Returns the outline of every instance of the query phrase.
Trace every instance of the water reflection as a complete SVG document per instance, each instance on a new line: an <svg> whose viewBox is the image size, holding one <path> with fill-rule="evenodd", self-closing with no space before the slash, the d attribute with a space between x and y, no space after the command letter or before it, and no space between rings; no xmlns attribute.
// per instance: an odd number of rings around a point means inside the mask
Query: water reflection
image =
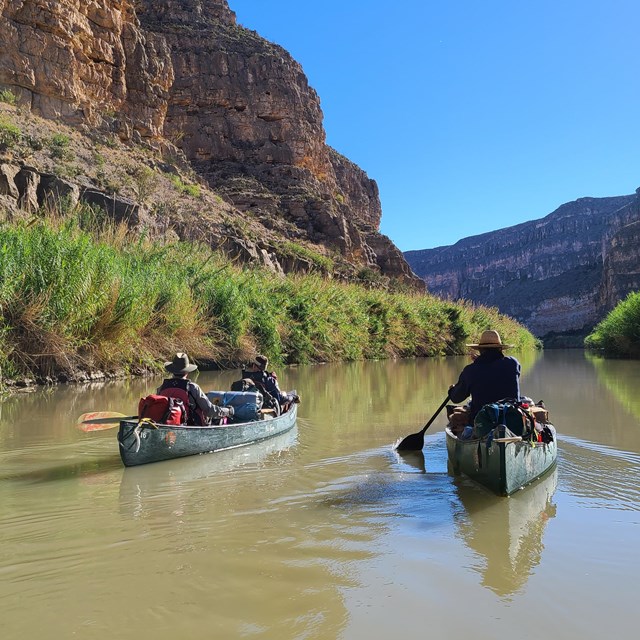
<svg viewBox="0 0 640 640"><path fill-rule="evenodd" d="M375 534L366 514L327 505L326 491L316 491L317 471L299 468L298 432L296 427L291 432L249 447L125 470L120 484L119 509L124 521L149 533L143 556L160 555L166 565L158 579L171 594L186 592L196 611L205 604L215 622L216 637L267 637L271 638L340 637L346 614L341 591L355 585L353 575L336 569L341 565L354 566L371 555L370 546ZM176 628L172 610L157 610L156 617L167 629ZM203 627L195 618L192 633L177 633L179 637L202 637ZM348 467L350 462L335 460L336 465Z"/></svg>
<svg viewBox="0 0 640 640"><path fill-rule="evenodd" d="M9 397L0 404L0 446L6 449L37 446L40 442L46 442L54 438L57 443L73 442L83 438L88 442L91 434L79 435L75 426L79 415L93 410L128 412L135 411L139 398L144 395L155 380L149 379L126 380L103 382L78 385L62 385L56 388L39 388L28 393L20 393Z"/></svg>
<svg viewBox="0 0 640 640"><path fill-rule="evenodd" d="M158 506L158 496L170 494L179 502L189 495L192 489L192 483L213 480L226 472L248 465L257 468L268 459L271 466L280 464L285 465L292 455L291 448L297 443L298 431L297 424L293 429L283 434L252 445L209 454L193 456L167 461L160 464L126 468L122 475L119 492L121 513L141 517L152 508L156 513Z"/></svg>
<svg viewBox="0 0 640 640"><path fill-rule="evenodd" d="M556 467L548 475L521 491L507 498L500 498L462 479L457 486L457 494L463 509L454 515L460 539L481 557L482 563L474 569L482 574L482 584L502 596L510 596L522 589L535 568L539 564L544 549L543 536L548 521L556 516L556 506L552 500L557 484L558 472Z"/></svg>
<svg viewBox="0 0 640 640"><path fill-rule="evenodd" d="M537 400L543 398L550 412L550 418L558 430L560 446L565 435L630 451L640 452L640 439L637 427L640 420L623 406L619 397L613 390L609 391L603 384L603 375L596 367L592 358L580 350L552 350L544 353L544 358L533 367L523 380L523 392ZM610 379L628 380L632 384L640 384L640 361L607 361L603 368Z"/></svg>
<svg viewBox="0 0 640 640"><path fill-rule="evenodd" d="M523 360L523 392L545 401L559 432L558 471L505 500L448 474L442 415L429 427L423 451L399 457L391 443L423 427L468 359L463 357L284 368L279 372L282 387L299 389L302 396L297 430L253 447L126 469L121 466L115 430L86 434L74 428L77 415L92 410L134 411L139 398L159 385L156 378L35 391L0 404L0 591L3 637L81 637L85 640L151 637L157 640L211 636L226 638L390 638L399 632L398 623L416 629L428 619L430 632L448 637L478 636L478 619L500 620L490 631L497 639L523 635L523 613L536 601L552 607L552 615L537 616L535 633L567 640L611 634L625 637L634 626L635 589L640 562L637 543L640 506L640 421L627 400L626 380L640 382L640 363L617 362L595 363L578 351L550 352ZM205 389L228 388L238 371L201 373L197 380ZM539 600L553 584L552 602ZM593 607L594 592L602 606Z"/></svg>
<svg viewBox="0 0 640 640"><path fill-rule="evenodd" d="M77 460L33 468L21 466L16 456L11 460L14 471L7 471L6 466L0 474L0 481L18 481L28 483L40 483L55 482L77 477L83 479L87 479L121 468L122 464L118 456L109 455L101 458L94 458L86 460Z"/></svg>
<svg viewBox="0 0 640 640"><path fill-rule="evenodd" d="M399 460L422 473L426 473L426 466L425 457L423 451L400 451L394 450L394 453Z"/></svg>
<svg viewBox="0 0 640 640"><path fill-rule="evenodd" d="M593 366L601 383L622 405L628 411L637 419L640 419L640 395L637 391L640 387L640 368L637 361L631 360L607 359L587 353L586 358Z"/></svg>

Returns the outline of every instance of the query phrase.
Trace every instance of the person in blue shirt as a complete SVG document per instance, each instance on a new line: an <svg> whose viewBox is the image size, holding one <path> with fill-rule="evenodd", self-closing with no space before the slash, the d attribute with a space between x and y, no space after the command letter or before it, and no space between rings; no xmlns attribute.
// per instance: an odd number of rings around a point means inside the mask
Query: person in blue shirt
<svg viewBox="0 0 640 640"><path fill-rule="evenodd" d="M519 379L522 367L516 358L504 355L503 350L513 346L502 343L499 333L493 330L488 330L483 332L479 342L465 345L478 351L472 363L466 366L461 372L457 383L449 387L449 398L455 403L463 402L467 397L471 396L470 410L470 419L471 423L480 409L486 404L497 402L503 399L519 399L520 395Z"/></svg>

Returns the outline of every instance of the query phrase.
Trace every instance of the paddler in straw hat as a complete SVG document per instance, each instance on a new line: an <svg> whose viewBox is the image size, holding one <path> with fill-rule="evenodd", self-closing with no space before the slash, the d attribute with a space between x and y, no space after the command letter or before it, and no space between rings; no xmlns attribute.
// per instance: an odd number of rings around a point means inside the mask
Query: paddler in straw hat
<svg viewBox="0 0 640 640"><path fill-rule="evenodd" d="M514 346L502 343L499 333L494 330L486 330L482 334L478 343L465 345L478 351L478 355L474 357L474 361L463 369L456 384L449 387L449 397L454 404L462 402L471 395L470 412L471 422L478 411L486 404L493 403L503 399L518 399L520 395L519 382L521 367L517 359L511 356L506 356L503 351Z"/></svg>

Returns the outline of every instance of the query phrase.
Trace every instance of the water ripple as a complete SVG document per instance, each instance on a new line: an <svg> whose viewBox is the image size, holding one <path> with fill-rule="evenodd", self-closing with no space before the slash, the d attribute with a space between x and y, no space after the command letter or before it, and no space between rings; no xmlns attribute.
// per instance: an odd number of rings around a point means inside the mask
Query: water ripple
<svg viewBox="0 0 640 640"><path fill-rule="evenodd" d="M618 450L612 447L582 440L572 437L562 438L559 454L559 467L563 485L567 486L573 495L583 500L585 506L626 511L640 511L640 456L633 452Z"/></svg>

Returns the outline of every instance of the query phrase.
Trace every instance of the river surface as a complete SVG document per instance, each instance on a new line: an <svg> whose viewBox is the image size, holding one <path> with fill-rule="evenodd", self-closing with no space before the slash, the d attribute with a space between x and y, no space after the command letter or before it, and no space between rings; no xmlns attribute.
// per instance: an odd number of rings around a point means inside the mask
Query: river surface
<svg viewBox="0 0 640 640"><path fill-rule="evenodd" d="M640 544L640 362L595 360L578 351L550 351L521 358L523 393L546 404L559 435L558 465L552 473L510 498L499 498L447 472L443 414L428 430L423 454L401 457L391 447L397 439L420 430L441 403L466 360L461 357L286 368L279 373L283 388L296 388L302 397L297 426L291 433L248 448L124 469L119 458L115 429L87 434L75 429L76 416L95 409L135 413L139 397L152 391L160 380L152 379L40 390L0 403L0 634L3 639L271 639L382 640L406 637L581 640L635 636ZM206 389L228 389L238 372L201 373L196 380Z"/></svg>

